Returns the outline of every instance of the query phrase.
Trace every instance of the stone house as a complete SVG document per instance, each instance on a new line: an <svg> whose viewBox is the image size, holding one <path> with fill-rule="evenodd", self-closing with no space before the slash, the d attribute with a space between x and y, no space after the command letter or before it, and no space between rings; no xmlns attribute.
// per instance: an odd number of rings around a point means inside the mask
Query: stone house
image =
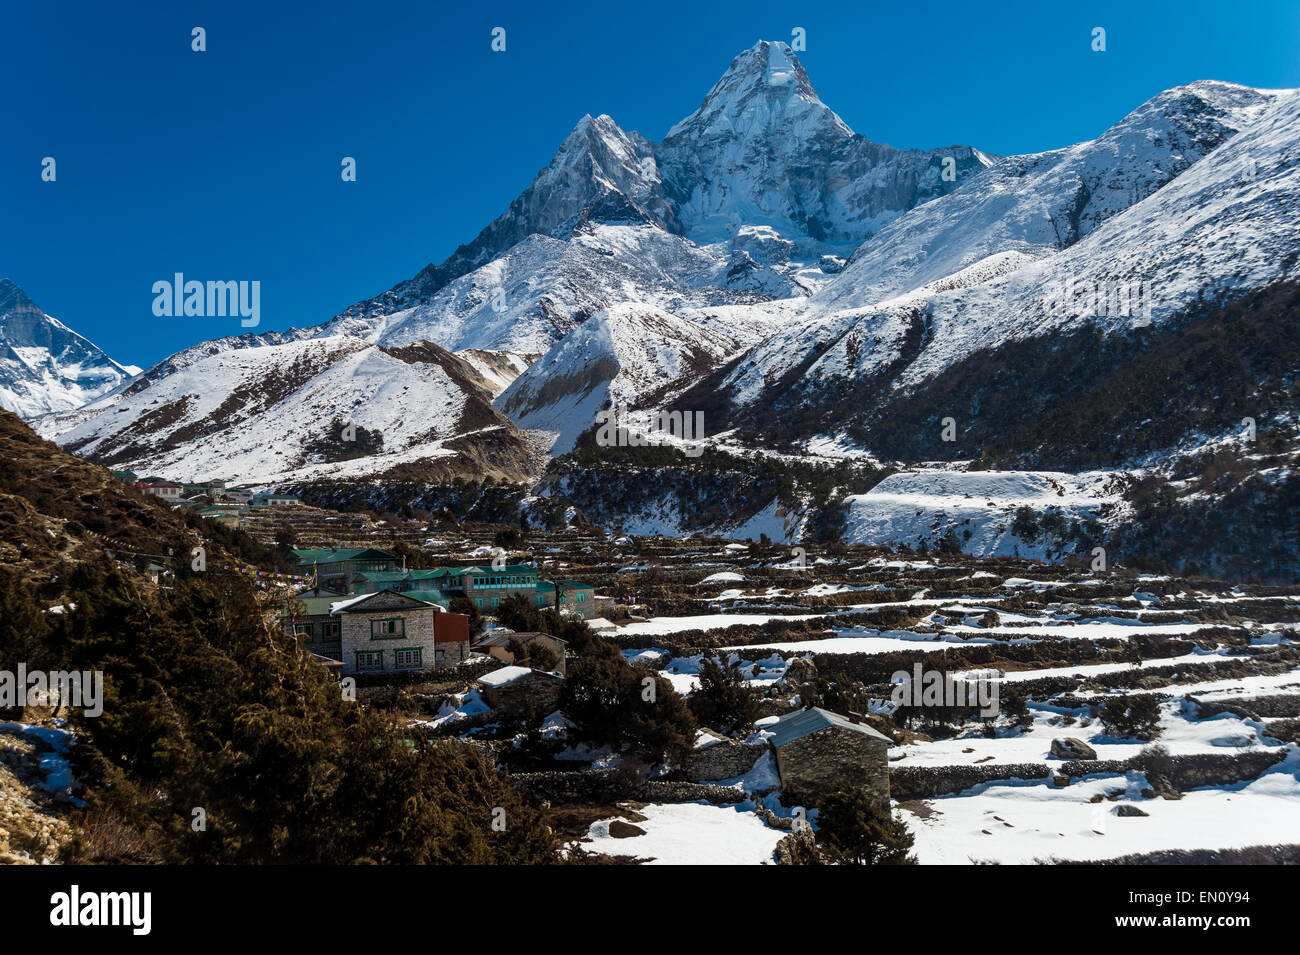
<svg viewBox="0 0 1300 955"><path fill-rule="evenodd" d="M522 713L531 707L536 714L543 715L553 712L557 707L564 679L559 674L512 665L485 674L476 681L481 695L490 706L508 713Z"/></svg>
<svg viewBox="0 0 1300 955"><path fill-rule="evenodd" d="M341 661L342 655L340 618L329 613L331 606L339 601L338 596L324 596L301 594L292 600L297 615L296 619L286 610L281 619L285 634L296 634L307 650L321 656Z"/></svg>
<svg viewBox="0 0 1300 955"><path fill-rule="evenodd" d="M508 664L515 664L515 656L508 646L513 641L528 647L538 644L551 652L557 659L556 671L562 676L566 675L566 654L568 642L560 638L542 632L517 632L505 629L499 629L484 633L473 643L473 649Z"/></svg>
<svg viewBox="0 0 1300 955"><path fill-rule="evenodd" d="M161 479L146 479L139 484L140 489L146 493L160 498L165 501L173 503L179 502L182 497L183 485L179 483Z"/></svg>
<svg viewBox="0 0 1300 955"><path fill-rule="evenodd" d="M884 808L889 808L889 778L887 752L890 739L857 717L847 717L816 707L785 714L773 727L769 742L774 752L783 792L787 797L816 804L818 797L840 781L863 787L876 796Z"/></svg>
<svg viewBox="0 0 1300 955"><path fill-rule="evenodd" d="M339 619L339 656L342 674L394 672L440 668L463 662L469 655L468 618L463 615L450 613L437 605L397 591L382 591L375 594L365 594L334 602L330 608L330 615Z"/></svg>

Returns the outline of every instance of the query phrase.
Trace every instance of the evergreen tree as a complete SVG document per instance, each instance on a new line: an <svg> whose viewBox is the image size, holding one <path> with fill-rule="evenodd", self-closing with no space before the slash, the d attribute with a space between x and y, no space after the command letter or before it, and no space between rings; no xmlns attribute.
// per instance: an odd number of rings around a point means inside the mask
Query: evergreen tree
<svg viewBox="0 0 1300 955"><path fill-rule="evenodd" d="M917 861L910 853L914 839L901 819L895 816L865 789L842 782L821 798L818 829L829 855L839 862L858 865L913 865Z"/></svg>

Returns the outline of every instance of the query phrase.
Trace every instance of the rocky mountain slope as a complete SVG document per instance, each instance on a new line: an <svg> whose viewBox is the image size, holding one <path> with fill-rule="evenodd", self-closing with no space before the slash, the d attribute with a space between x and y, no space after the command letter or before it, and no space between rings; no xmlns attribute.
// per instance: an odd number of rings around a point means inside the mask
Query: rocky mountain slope
<svg viewBox="0 0 1300 955"><path fill-rule="evenodd" d="M385 473L447 477L465 472L523 478L534 471L532 454L510 421L491 409L489 383L475 365L425 341L385 349L344 335L241 347L198 349L71 414L38 419L38 430L71 451L96 461L186 480L222 477L230 481L267 483Z"/></svg>
<svg viewBox="0 0 1300 955"><path fill-rule="evenodd" d="M975 221L975 254L997 249L979 261L918 288L878 300L882 273L871 271L876 240L890 243L914 221L964 223L975 193L1001 191L1004 168L996 167L960 191L920 208L895 224L893 233L868 242L834 284L802 307L801 318L748 350L693 393L691 401L735 408L732 420L747 419L756 433L778 418L802 434L832 435L853 426L870 448L874 413L890 402L940 385L945 375L976 356L992 365L1001 349L1036 339L1048 347L1058 336L1089 327L1111 338L1166 324L1197 309L1225 303L1300 273L1300 161L1300 95L1253 95L1200 83L1196 89L1246 102L1247 125L1159 189L1108 216L1064 249L1001 247L1006 227L992 246L983 222ZM1057 391L1060 382L1031 376L1015 383L1020 391L1041 399ZM948 412L966 429L979 408L953 396ZM957 232L935 247L960 262L965 237ZM833 397L831 414L786 414L795 410L825 409ZM1164 101L1187 103L1186 97L1174 95Z"/></svg>

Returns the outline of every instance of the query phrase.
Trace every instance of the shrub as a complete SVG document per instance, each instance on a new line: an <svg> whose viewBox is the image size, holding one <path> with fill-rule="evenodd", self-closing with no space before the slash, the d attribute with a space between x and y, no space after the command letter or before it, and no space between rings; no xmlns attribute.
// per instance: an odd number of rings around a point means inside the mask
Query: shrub
<svg viewBox="0 0 1300 955"><path fill-rule="evenodd" d="M760 712L759 700L745 683L739 663L727 663L719 659L705 658L700 663L699 687L689 698L688 707L700 723L726 733L745 732L751 729Z"/></svg>
<svg viewBox="0 0 1300 955"><path fill-rule="evenodd" d="M1107 698L1100 707L1099 716L1108 734L1115 737L1151 740L1159 735L1160 712L1158 698L1153 694L1132 694L1123 696Z"/></svg>
<svg viewBox="0 0 1300 955"><path fill-rule="evenodd" d="M596 744L607 744L649 762L683 759L694 743L696 724L690 710L668 680L633 669L612 646L593 640L570 666L560 696L560 708L575 726L578 737ZM651 688L645 680L654 681Z"/></svg>
<svg viewBox="0 0 1300 955"><path fill-rule="evenodd" d="M901 819L895 816L865 789L842 782L821 798L818 822L819 834L832 858L842 863L860 865L913 865L917 861L910 853L914 839Z"/></svg>

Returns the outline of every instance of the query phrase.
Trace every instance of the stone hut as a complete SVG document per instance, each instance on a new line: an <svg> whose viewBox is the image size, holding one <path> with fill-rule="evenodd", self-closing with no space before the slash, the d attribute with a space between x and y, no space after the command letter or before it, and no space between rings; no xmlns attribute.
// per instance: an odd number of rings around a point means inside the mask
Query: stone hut
<svg viewBox="0 0 1300 955"><path fill-rule="evenodd" d="M549 714L556 709L564 679L558 674L514 665L503 667L485 674L476 681L481 694L486 702L495 709L510 713L522 713L530 707L539 715Z"/></svg>
<svg viewBox="0 0 1300 955"><path fill-rule="evenodd" d="M889 804L888 737L856 717L847 717L815 707L792 712L784 716L772 727L773 735L769 741L776 755L777 767L785 796L815 804L818 797L840 781L863 787L875 795L887 810Z"/></svg>

